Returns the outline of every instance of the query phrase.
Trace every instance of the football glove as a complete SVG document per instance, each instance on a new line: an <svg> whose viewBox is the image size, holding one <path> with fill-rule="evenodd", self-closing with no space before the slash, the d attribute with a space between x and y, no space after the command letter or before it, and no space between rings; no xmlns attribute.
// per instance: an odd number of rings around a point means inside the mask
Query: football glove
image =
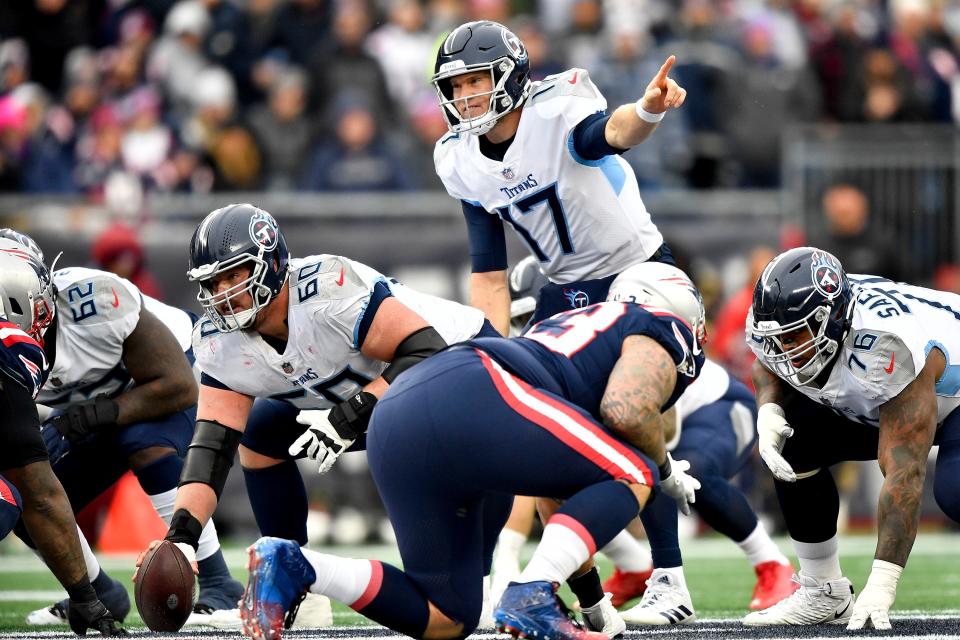
<svg viewBox="0 0 960 640"><path fill-rule="evenodd" d="M71 628L77 635L84 636L89 628L105 636L123 636L128 635L126 631L116 623L111 613L100 600L94 600L90 602L76 602L71 598L68 602L68 621Z"/></svg>
<svg viewBox="0 0 960 640"><path fill-rule="evenodd" d="M104 427L115 426L119 415L119 406L117 402L102 394L91 399L71 404L64 412L49 418L46 423L54 426L58 432L72 443L80 442Z"/></svg>
<svg viewBox="0 0 960 640"><path fill-rule="evenodd" d="M759 450L762 459L776 478L784 482L795 482L797 478L793 468L781 455L787 438L793 436L793 430L787 422L782 408L778 405L773 403L767 403L759 408L757 426L758 430Z"/></svg>
<svg viewBox="0 0 960 640"><path fill-rule="evenodd" d="M865 586L856 600L847 630L856 630L873 627L878 630L888 630L892 628L889 619L889 611L895 599L897 586L903 568L896 564L881 560L874 560L872 570Z"/></svg>
<svg viewBox="0 0 960 640"><path fill-rule="evenodd" d="M329 410L301 410L296 421L309 427L288 449L290 455L296 456L305 455L318 463L318 473L323 474L329 471L338 457L361 435L365 433L377 397L371 393L362 391L346 401Z"/></svg>
<svg viewBox="0 0 960 640"><path fill-rule="evenodd" d="M661 475L660 486L661 491L676 501L679 509L684 515L691 515L690 504L695 503L695 491L701 488L700 482L694 477L686 473L690 468L690 463L685 460L675 461L668 452L667 457L668 464L663 467L668 468L665 477Z"/></svg>

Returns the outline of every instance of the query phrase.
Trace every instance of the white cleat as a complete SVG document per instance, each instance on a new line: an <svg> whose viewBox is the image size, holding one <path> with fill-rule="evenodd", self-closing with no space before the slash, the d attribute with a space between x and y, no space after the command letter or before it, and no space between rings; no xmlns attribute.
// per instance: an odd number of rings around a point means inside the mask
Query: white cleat
<svg viewBox="0 0 960 640"><path fill-rule="evenodd" d="M601 632L611 639L621 635L626 629L626 624L620 614L612 604L611 599L612 593L605 593L604 598L595 605L581 609L585 626L592 631Z"/></svg>
<svg viewBox="0 0 960 640"><path fill-rule="evenodd" d="M332 606L329 599L325 596L308 592L305 598L300 604L291 628L296 629L302 629L323 628L333 626Z"/></svg>
<svg viewBox="0 0 960 640"><path fill-rule="evenodd" d="M827 624L846 625L851 617L855 600L852 583L844 577L827 581L821 581L801 573L796 578L800 585L799 589L790 596L769 608L748 614L743 620L743 624L749 626L784 625L808 625Z"/></svg>
<svg viewBox="0 0 960 640"><path fill-rule="evenodd" d="M655 569L647 583L647 588L640 602L632 608L620 614L624 621L631 624L646 625L668 625L687 624L695 621L696 617L689 592L685 586L680 585L670 573L662 569Z"/></svg>
<svg viewBox="0 0 960 640"><path fill-rule="evenodd" d="M192 628L205 627L223 630L237 630L241 628L241 620L239 614L239 609L212 609L205 607L196 606L184 624L183 629Z"/></svg>
<svg viewBox="0 0 960 640"><path fill-rule="evenodd" d="M62 625L68 624L67 613L60 601L54 604L54 605L33 611L29 613L26 619L27 624L33 626L39 626Z"/></svg>

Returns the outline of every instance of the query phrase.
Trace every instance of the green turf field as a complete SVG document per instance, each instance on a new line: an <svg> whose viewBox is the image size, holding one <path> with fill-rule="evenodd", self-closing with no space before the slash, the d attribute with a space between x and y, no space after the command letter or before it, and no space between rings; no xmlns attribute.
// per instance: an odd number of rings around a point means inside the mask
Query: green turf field
<svg viewBox="0 0 960 640"><path fill-rule="evenodd" d="M685 570L698 618L737 618L745 613L754 583L752 570L733 544L723 539L712 537L684 542ZM924 534L918 539L898 592L895 612L916 614L931 613L960 613L960 536L953 534ZM28 612L52 602L62 591L56 581L32 555L21 550L10 550L8 544L0 558L0 632L30 629L22 622ZM857 588L863 585L870 567L875 539L871 536L845 537L841 543L843 569ZM356 549L330 549L333 553L358 557L371 557L396 562L395 550L385 547L369 547ZM102 564L115 577L129 581L133 563L133 557L108 557ZM363 624L366 620L347 608L334 603L335 623L347 625ZM239 579L245 578L243 549L236 548L227 552L228 561ZM141 626L134 609L127 621L129 627ZM611 569L601 557L601 574L606 576ZM790 554L786 541L778 540L782 548ZM528 545L527 554L534 548Z"/></svg>

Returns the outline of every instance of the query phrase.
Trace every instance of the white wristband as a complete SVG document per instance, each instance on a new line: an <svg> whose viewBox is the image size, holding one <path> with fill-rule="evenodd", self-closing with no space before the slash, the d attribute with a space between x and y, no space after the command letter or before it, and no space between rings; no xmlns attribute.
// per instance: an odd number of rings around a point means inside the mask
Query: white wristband
<svg viewBox="0 0 960 640"><path fill-rule="evenodd" d="M653 124L659 123L665 117L665 112L659 113L652 113L645 110L641 105L642 99L635 102L635 109L638 117L644 121Z"/></svg>

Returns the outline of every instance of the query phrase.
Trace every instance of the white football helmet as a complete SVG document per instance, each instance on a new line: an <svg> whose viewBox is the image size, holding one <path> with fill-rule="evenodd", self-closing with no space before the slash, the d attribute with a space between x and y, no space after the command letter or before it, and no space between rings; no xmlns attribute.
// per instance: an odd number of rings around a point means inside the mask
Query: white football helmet
<svg viewBox="0 0 960 640"><path fill-rule="evenodd" d="M55 301L56 293L49 270L30 249L12 240L0 239L0 303L5 318L39 341L52 322L56 311Z"/></svg>
<svg viewBox="0 0 960 640"><path fill-rule="evenodd" d="M689 326L699 346L706 340L705 313L701 296L698 290L686 273L674 266L658 262L645 262L627 268L615 278L608 292L607 301L618 301L636 303L645 307L664 309L677 316Z"/></svg>

